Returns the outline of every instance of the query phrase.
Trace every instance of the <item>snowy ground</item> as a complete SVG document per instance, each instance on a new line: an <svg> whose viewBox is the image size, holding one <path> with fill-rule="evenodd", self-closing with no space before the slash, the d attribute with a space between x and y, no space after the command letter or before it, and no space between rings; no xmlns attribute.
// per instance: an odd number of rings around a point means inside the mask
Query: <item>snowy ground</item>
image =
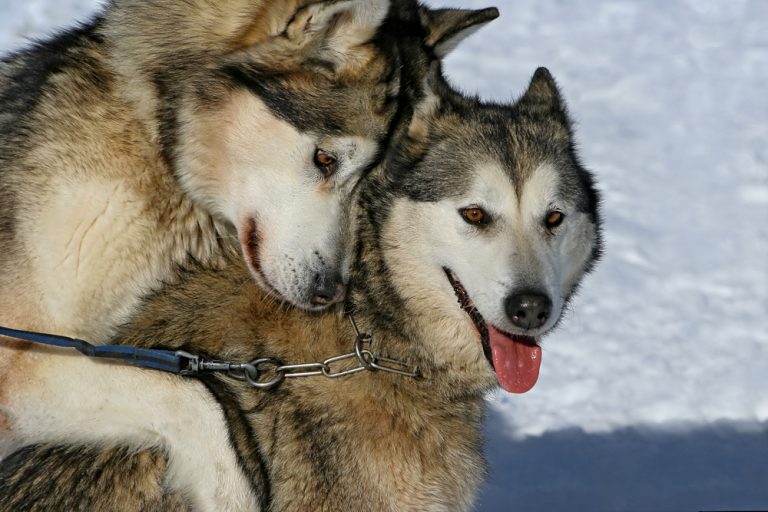
<svg viewBox="0 0 768 512"><path fill-rule="evenodd" d="M487 431L493 473L480 502L482 511L768 509L768 172L768 0L517 0L498 3L503 17L473 37L448 61L448 71L456 85L489 98L505 99L521 93L537 65L546 65L558 79L576 119L583 160L597 173L604 193L607 253L597 272L590 277L561 331L546 340L541 381L528 395L493 397ZM18 47L24 35L37 35L89 13L98 3L93 0L0 0L0 48ZM483 7L494 1L431 0L430 4Z"/></svg>

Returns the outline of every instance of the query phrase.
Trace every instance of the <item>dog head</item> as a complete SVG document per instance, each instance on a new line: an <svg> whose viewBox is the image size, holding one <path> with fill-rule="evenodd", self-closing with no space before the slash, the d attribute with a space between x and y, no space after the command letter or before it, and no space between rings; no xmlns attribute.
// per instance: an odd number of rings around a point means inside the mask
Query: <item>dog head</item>
<svg viewBox="0 0 768 512"><path fill-rule="evenodd" d="M197 0L198 13L184 2L166 2L171 8L151 30L175 34L181 29L169 27L169 18L192 33L174 55L166 55L162 48L146 49L158 61L145 64L175 71L165 76L156 72L154 85L161 93L157 137L185 192L198 204L233 226L255 280L274 295L305 309L319 309L344 299L347 276L343 255L344 228L350 192L366 169L372 166L386 143L393 120L404 110L403 90L409 80L402 70L402 46L409 45L425 62L444 56L460 39L496 16L496 11L433 11L418 8L412 0L238 1L213 2ZM151 2L132 6L146 17L152 15ZM201 26L190 27L188 17L193 16ZM184 11L177 11L176 5L185 3Z"/></svg>
<svg viewBox="0 0 768 512"><path fill-rule="evenodd" d="M365 267L376 261L376 273L383 276L368 291L373 302L403 327L433 368L460 367L467 378L490 375L488 362L502 387L513 392L526 392L537 380L541 356L539 340L558 323L571 296L600 253L598 198L590 173L582 167L575 152L571 126L561 94L548 70L538 69L526 93L512 106L486 104L454 94L435 75L429 80L433 94L411 124L410 133L387 161L385 178L364 193L364 203L375 202L377 208L364 207L362 237L373 236L381 250L380 260L363 259Z"/></svg>

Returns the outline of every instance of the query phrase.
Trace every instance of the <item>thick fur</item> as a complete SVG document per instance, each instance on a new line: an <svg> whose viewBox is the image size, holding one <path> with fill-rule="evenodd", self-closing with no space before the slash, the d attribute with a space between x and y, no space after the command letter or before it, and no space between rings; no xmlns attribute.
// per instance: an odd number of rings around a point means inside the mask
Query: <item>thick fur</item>
<svg viewBox="0 0 768 512"><path fill-rule="evenodd" d="M2 485L15 486L20 492L15 498L3 499L3 509L16 511L89 510L108 512L137 511L183 511L189 508L179 494L168 493L163 484L163 475L167 468L166 458L161 452L148 450L137 453L126 448L107 449L79 449L74 452L69 448L52 446L44 450L32 447L18 451L8 463L17 467L18 471ZM51 496L58 496L55 508L42 504ZM87 480L95 485L81 485L81 479ZM108 495L103 495L105 487L112 489ZM87 508L86 503L95 505Z"/></svg>
<svg viewBox="0 0 768 512"><path fill-rule="evenodd" d="M215 263L230 245L221 240L240 238L256 282L295 305L312 308L313 291L324 281L342 282L342 213L350 188L380 152L399 103L399 65L391 39L377 35L390 7L389 0L335 2L252 0L143 1L117 0L92 22L5 58L0 73L0 246L0 324L85 337L100 342L110 338L116 326L128 319L142 296L174 277L175 268L194 262ZM339 171L325 180L312 161L318 147L338 157Z"/></svg>
<svg viewBox="0 0 768 512"><path fill-rule="evenodd" d="M208 434L210 442L227 439L252 487L257 509L275 511L308 510L468 510L485 472L480 431L484 394L495 387L495 373L485 356L474 323L460 307L443 270L447 262L457 267L474 262L476 242L496 250L513 245L528 258L500 257L513 274L536 275L536 269L550 270L538 260L553 255L538 246L553 246L558 260L557 275L549 279L566 302L600 253L598 199L590 176L575 156L570 123L557 88L547 70L539 70L526 93L514 106L490 105L452 93L435 74L428 81L433 94L424 100L411 125L400 131L384 164L361 184L355 221L350 307L364 330L373 333L372 351L419 367L421 378L414 379L378 372L364 373L342 379L288 379L273 391L261 391L225 376L204 376L201 381L219 405L200 418L172 412L173 406L160 400L154 409L182 424L221 415L226 428ZM290 363L314 362L351 351L354 337L341 308L320 314L281 307L251 282L243 264L236 258L222 269L200 269L183 275L181 281L148 299L137 317L116 339L128 344L186 350L211 358L242 361L268 356ZM4 465L0 490L7 510L14 504L54 509L61 498L41 495L23 483L22 474L54 473L63 463L56 450L67 450L66 462L85 472L96 456L107 461L111 452L98 452L95 435L84 452L74 443L62 448L38 447L14 456ZM133 502L153 496L146 509L161 509L170 496L163 492L164 459L144 472L145 482L126 472L120 483L137 494ZM456 224L454 202L468 198L493 207L499 225L496 233L467 231L466 224ZM569 224L549 233L506 210L525 211L540 220L539 204L530 200L539 193L565 211ZM80 506L95 509L108 506L109 487L93 477L79 480L90 490ZM417 236L433 229L464 242L448 248L430 237L426 244ZM490 179L502 189L478 195L478 183ZM420 217L402 218L403 212L418 212L425 204L437 208ZM509 290L491 287L489 293L501 304ZM168 453L193 452L195 445L167 447ZM199 383L168 377L182 387L198 388ZM138 452L145 462L156 453ZM483 281L481 268L473 284ZM65 475L62 488L72 485Z"/></svg>
<svg viewBox="0 0 768 512"><path fill-rule="evenodd" d="M99 343L108 341L118 326L129 318L144 295L175 279L178 268L200 263L212 268L244 249L253 278L273 294L303 307L311 307L312 290L325 281L342 281L345 206L352 187L385 145L392 121L403 106L399 58L393 29L381 30L390 7L390 1L171 1L151 2L120 0L108 4L103 15L83 26L5 58L0 73L0 325L80 337ZM62 405L44 393L51 383L26 367L82 378L97 390L107 380L123 392L157 387L163 380L153 375L130 374L122 379L99 373L68 372L67 360L49 356L49 352L4 339L0 345L0 403L0 450L24 443L22 433L8 431L8 417L36 416L30 403L9 401L22 389L35 390L47 408ZM318 147L338 156L339 169L326 180L312 162ZM171 459L171 484L186 489L184 482L195 480L183 458ZM204 445L224 474L235 471L237 461L213 443ZM224 481L227 496L234 504L253 501L240 480ZM189 494L196 505L214 507L217 490L202 486ZM402 9L416 13L416 4L402 0ZM145 431L124 426L122 437ZM143 445L161 444L156 435Z"/></svg>
<svg viewBox="0 0 768 512"><path fill-rule="evenodd" d="M162 375L95 363L76 357L52 357L49 350L37 348L20 355L4 346L11 355L13 374L6 373L0 391L0 410L7 417L0 424L0 448L9 449L28 443L66 438L88 442L95 438L108 443L127 442L135 449L150 446L164 447L169 456L163 489L178 490L195 509L250 509L258 500L238 466L238 460L222 432L227 431L223 416L209 413L221 407L203 388ZM406 119L410 103L420 98L424 73L431 61L444 54L477 25L497 17L496 9L477 11L446 10L431 12L428 16L409 1L394 3L389 16L376 36L374 47L381 55L375 59L366 58L365 78L354 74L337 62L304 61L313 71L305 75L287 72L261 77L259 65L225 68L222 72L233 91L231 105L248 122L261 103L273 103L270 134L279 131L279 119L288 119L290 127L309 125L327 127L329 133L352 131L381 134L381 120L370 113L389 118L395 110L400 114L396 119ZM235 239L216 240L216 258L184 256L184 268L201 266L210 269L238 258ZM196 115L203 120L208 109L218 111L215 102L197 106ZM178 422L176 412L200 418L194 423ZM356 182L350 174L338 188L347 192ZM271 62L274 52L261 57L273 67L285 66L287 61ZM174 175L185 190L189 177L178 171ZM180 275L170 269L164 280L174 282ZM285 38L278 37L274 41L278 51ZM334 81L323 81L333 67ZM251 240L244 240L245 249L251 249ZM210 141L193 139L203 147ZM248 55L259 53L257 48L249 48ZM371 45L363 45L362 50L369 54ZM315 98L314 102L299 101L308 97ZM205 88L206 96L217 88ZM308 209L304 214L321 215ZM293 45L286 52L299 51ZM335 227L341 233L344 222ZM201 242L207 234L199 231ZM336 193L339 201L346 193ZM115 213L126 213L121 206ZM77 424L77 435L70 434ZM58 330L72 335L73 330ZM261 41L260 48L271 43ZM135 390L143 390L137 399ZM302 20L293 19L291 26ZM191 119L184 126L195 124Z"/></svg>

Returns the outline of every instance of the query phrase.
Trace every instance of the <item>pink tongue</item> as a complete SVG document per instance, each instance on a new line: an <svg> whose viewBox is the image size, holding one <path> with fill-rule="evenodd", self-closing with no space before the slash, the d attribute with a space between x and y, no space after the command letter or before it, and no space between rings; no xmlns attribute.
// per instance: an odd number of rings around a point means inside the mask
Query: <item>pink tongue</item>
<svg viewBox="0 0 768 512"><path fill-rule="evenodd" d="M508 336L489 324L489 338L492 354L493 363L498 380L502 388L511 393L524 393L533 388L538 379L541 362L541 348L514 341Z"/></svg>

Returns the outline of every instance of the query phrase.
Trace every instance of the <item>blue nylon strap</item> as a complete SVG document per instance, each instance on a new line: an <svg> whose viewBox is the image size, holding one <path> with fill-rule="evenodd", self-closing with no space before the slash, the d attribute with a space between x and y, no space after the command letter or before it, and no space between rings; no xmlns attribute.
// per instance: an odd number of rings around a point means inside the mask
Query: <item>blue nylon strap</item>
<svg viewBox="0 0 768 512"><path fill-rule="evenodd" d="M144 367L178 374L189 371L189 357L178 353L165 350L149 349L116 345L96 346L82 340L62 336L11 329L0 326L0 335L37 343L66 348L73 348L85 355L90 357L116 359L138 367Z"/></svg>

